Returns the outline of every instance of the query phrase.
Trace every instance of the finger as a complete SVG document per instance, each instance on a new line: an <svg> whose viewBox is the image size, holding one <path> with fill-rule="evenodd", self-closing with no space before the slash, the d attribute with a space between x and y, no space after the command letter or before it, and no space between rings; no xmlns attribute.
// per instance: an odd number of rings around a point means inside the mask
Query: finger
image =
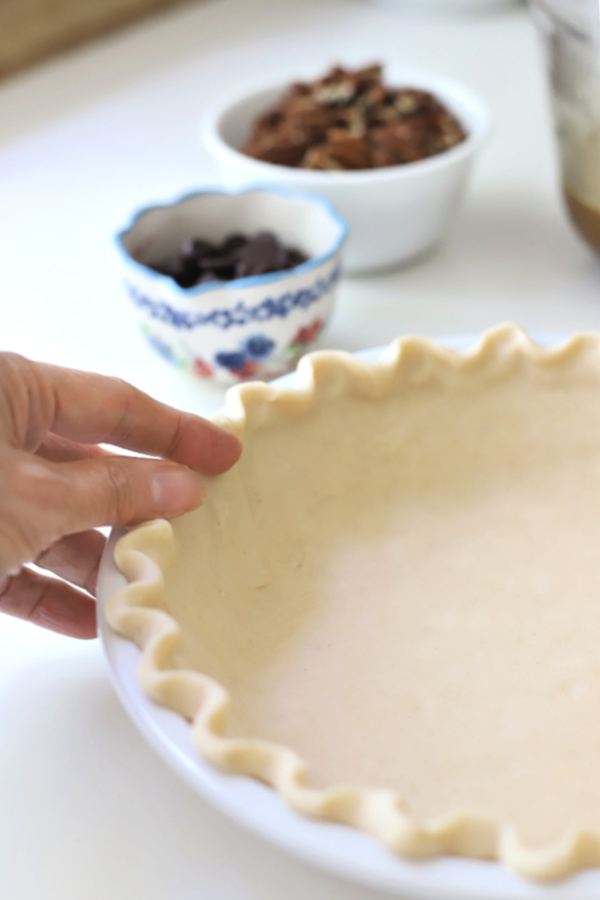
<svg viewBox="0 0 600 900"><path fill-rule="evenodd" d="M86 639L94 638L96 634L95 602L89 595L62 581L42 575L24 567L18 574L6 581L0 591L0 611L66 635Z"/></svg>
<svg viewBox="0 0 600 900"><path fill-rule="evenodd" d="M62 462L73 461L100 456L107 455L111 452L96 445L85 445L50 433L45 438L36 451L36 455L53 462Z"/></svg>
<svg viewBox="0 0 600 900"><path fill-rule="evenodd" d="M201 504L204 493L204 481L201 475L184 466L165 461L109 455L105 457L63 464L46 463L62 485L62 491L69 490L69 505L63 506L64 518L61 533L71 533L101 526L130 525L158 517L173 518L191 510Z"/></svg>
<svg viewBox="0 0 600 900"><path fill-rule="evenodd" d="M82 532L68 535L52 545L35 560L36 565L50 571L95 596L99 565L106 542L106 538L101 532L94 530Z"/></svg>
<svg viewBox="0 0 600 900"><path fill-rule="evenodd" d="M37 363L51 391L54 402L50 430L64 437L87 444L109 443L142 453L165 457L210 474L217 474L227 470L239 458L241 447L238 438L228 431L198 416L176 410L155 400L127 383L118 379Z"/></svg>
<svg viewBox="0 0 600 900"><path fill-rule="evenodd" d="M108 455L86 460L62 463L49 462L22 451L9 451L0 458L0 578L15 573L21 565L37 558L40 553L64 536L104 525L135 524L145 520L163 517L170 518L191 510L201 503L204 487L202 476L188 468L168 461Z"/></svg>

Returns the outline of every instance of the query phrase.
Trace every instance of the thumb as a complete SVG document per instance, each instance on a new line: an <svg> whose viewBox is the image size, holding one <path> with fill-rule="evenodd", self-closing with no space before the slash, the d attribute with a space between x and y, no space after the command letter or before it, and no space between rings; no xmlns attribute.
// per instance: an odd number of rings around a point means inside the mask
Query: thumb
<svg viewBox="0 0 600 900"><path fill-rule="evenodd" d="M68 502L63 510L65 534L103 525L129 525L157 517L171 518L197 507L202 501L205 484L201 475L185 466L168 461L117 456L113 455L62 464L47 464L68 494Z"/></svg>
<svg viewBox="0 0 600 900"><path fill-rule="evenodd" d="M157 517L172 518L196 507L203 501L203 477L184 466L167 461L111 455L65 463L53 463L20 451L13 451L0 467L0 576L13 573L24 563L34 560L38 554L64 535L103 525L129 525Z"/></svg>

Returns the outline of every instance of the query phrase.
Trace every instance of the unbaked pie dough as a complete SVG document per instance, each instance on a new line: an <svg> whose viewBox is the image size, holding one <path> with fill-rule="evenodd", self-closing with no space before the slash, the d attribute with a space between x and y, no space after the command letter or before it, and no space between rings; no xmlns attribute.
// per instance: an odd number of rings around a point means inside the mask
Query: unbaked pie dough
<svg viewBox="0 0 600 900"><path fill-rule="evenodd" d="M118 541L115 559L130 583L108 601L109 623L143 648L141 680L149 695L191 719L196 747L214 764L270 782L298 812L361 827L404 857L452 854L501 860L529 878L551 879L600 862L600 336L579 335L560 347L541 348L513 325L490 330L469 353L456 353L421 338L397 340L375 365L338 352L319 352L301 360L293 389L249 383L228 393L226 423L244 442L242 458L230 472L210 479L203 507L175 521L144 524Z"/></svg>

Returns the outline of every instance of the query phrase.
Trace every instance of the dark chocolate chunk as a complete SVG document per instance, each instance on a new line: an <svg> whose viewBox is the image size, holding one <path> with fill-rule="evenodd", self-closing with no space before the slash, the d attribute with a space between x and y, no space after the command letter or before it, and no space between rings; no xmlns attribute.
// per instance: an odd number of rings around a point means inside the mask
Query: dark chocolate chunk
<svg viewBox="0 0 600 900"><path fill-rule="evenodd" d="M296 248L284 246L272 232L264 231L249 238L240 233L233 233L218 244L213 244L205 240L191 238L184 241L178 254L153 268L161 273L172 277L181 287L186 288L199 284L226 282L234 279L291 269L307 261L308 257Z"/></svg>

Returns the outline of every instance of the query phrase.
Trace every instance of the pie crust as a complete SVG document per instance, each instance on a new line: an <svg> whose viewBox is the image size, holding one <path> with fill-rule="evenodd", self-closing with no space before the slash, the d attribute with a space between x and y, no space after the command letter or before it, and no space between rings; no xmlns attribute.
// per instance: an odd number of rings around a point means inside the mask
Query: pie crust
<svg viewBox="0 0 600 900"><path fill-rule="evenodd" d="M486 333L472 350L459 354L424 338L400 338L373 364L341 352L317 352L301 359L293 388L251 382L228 391L225 416L215 419L239 435L245 450L231 472L208 479L204 506L172 522L154 521L131 530L116 544L115 559L129 584L109 598L106 615L112 627L142 648L139 677L149 696L190 720L197 749L214 765L267 782L299 813L360 828L408 859L450 855L499 860L531 879L554 879L600 862L600 489L600 335L579 334L560 346L540 347L514 325L503 325Z"/></svg>

